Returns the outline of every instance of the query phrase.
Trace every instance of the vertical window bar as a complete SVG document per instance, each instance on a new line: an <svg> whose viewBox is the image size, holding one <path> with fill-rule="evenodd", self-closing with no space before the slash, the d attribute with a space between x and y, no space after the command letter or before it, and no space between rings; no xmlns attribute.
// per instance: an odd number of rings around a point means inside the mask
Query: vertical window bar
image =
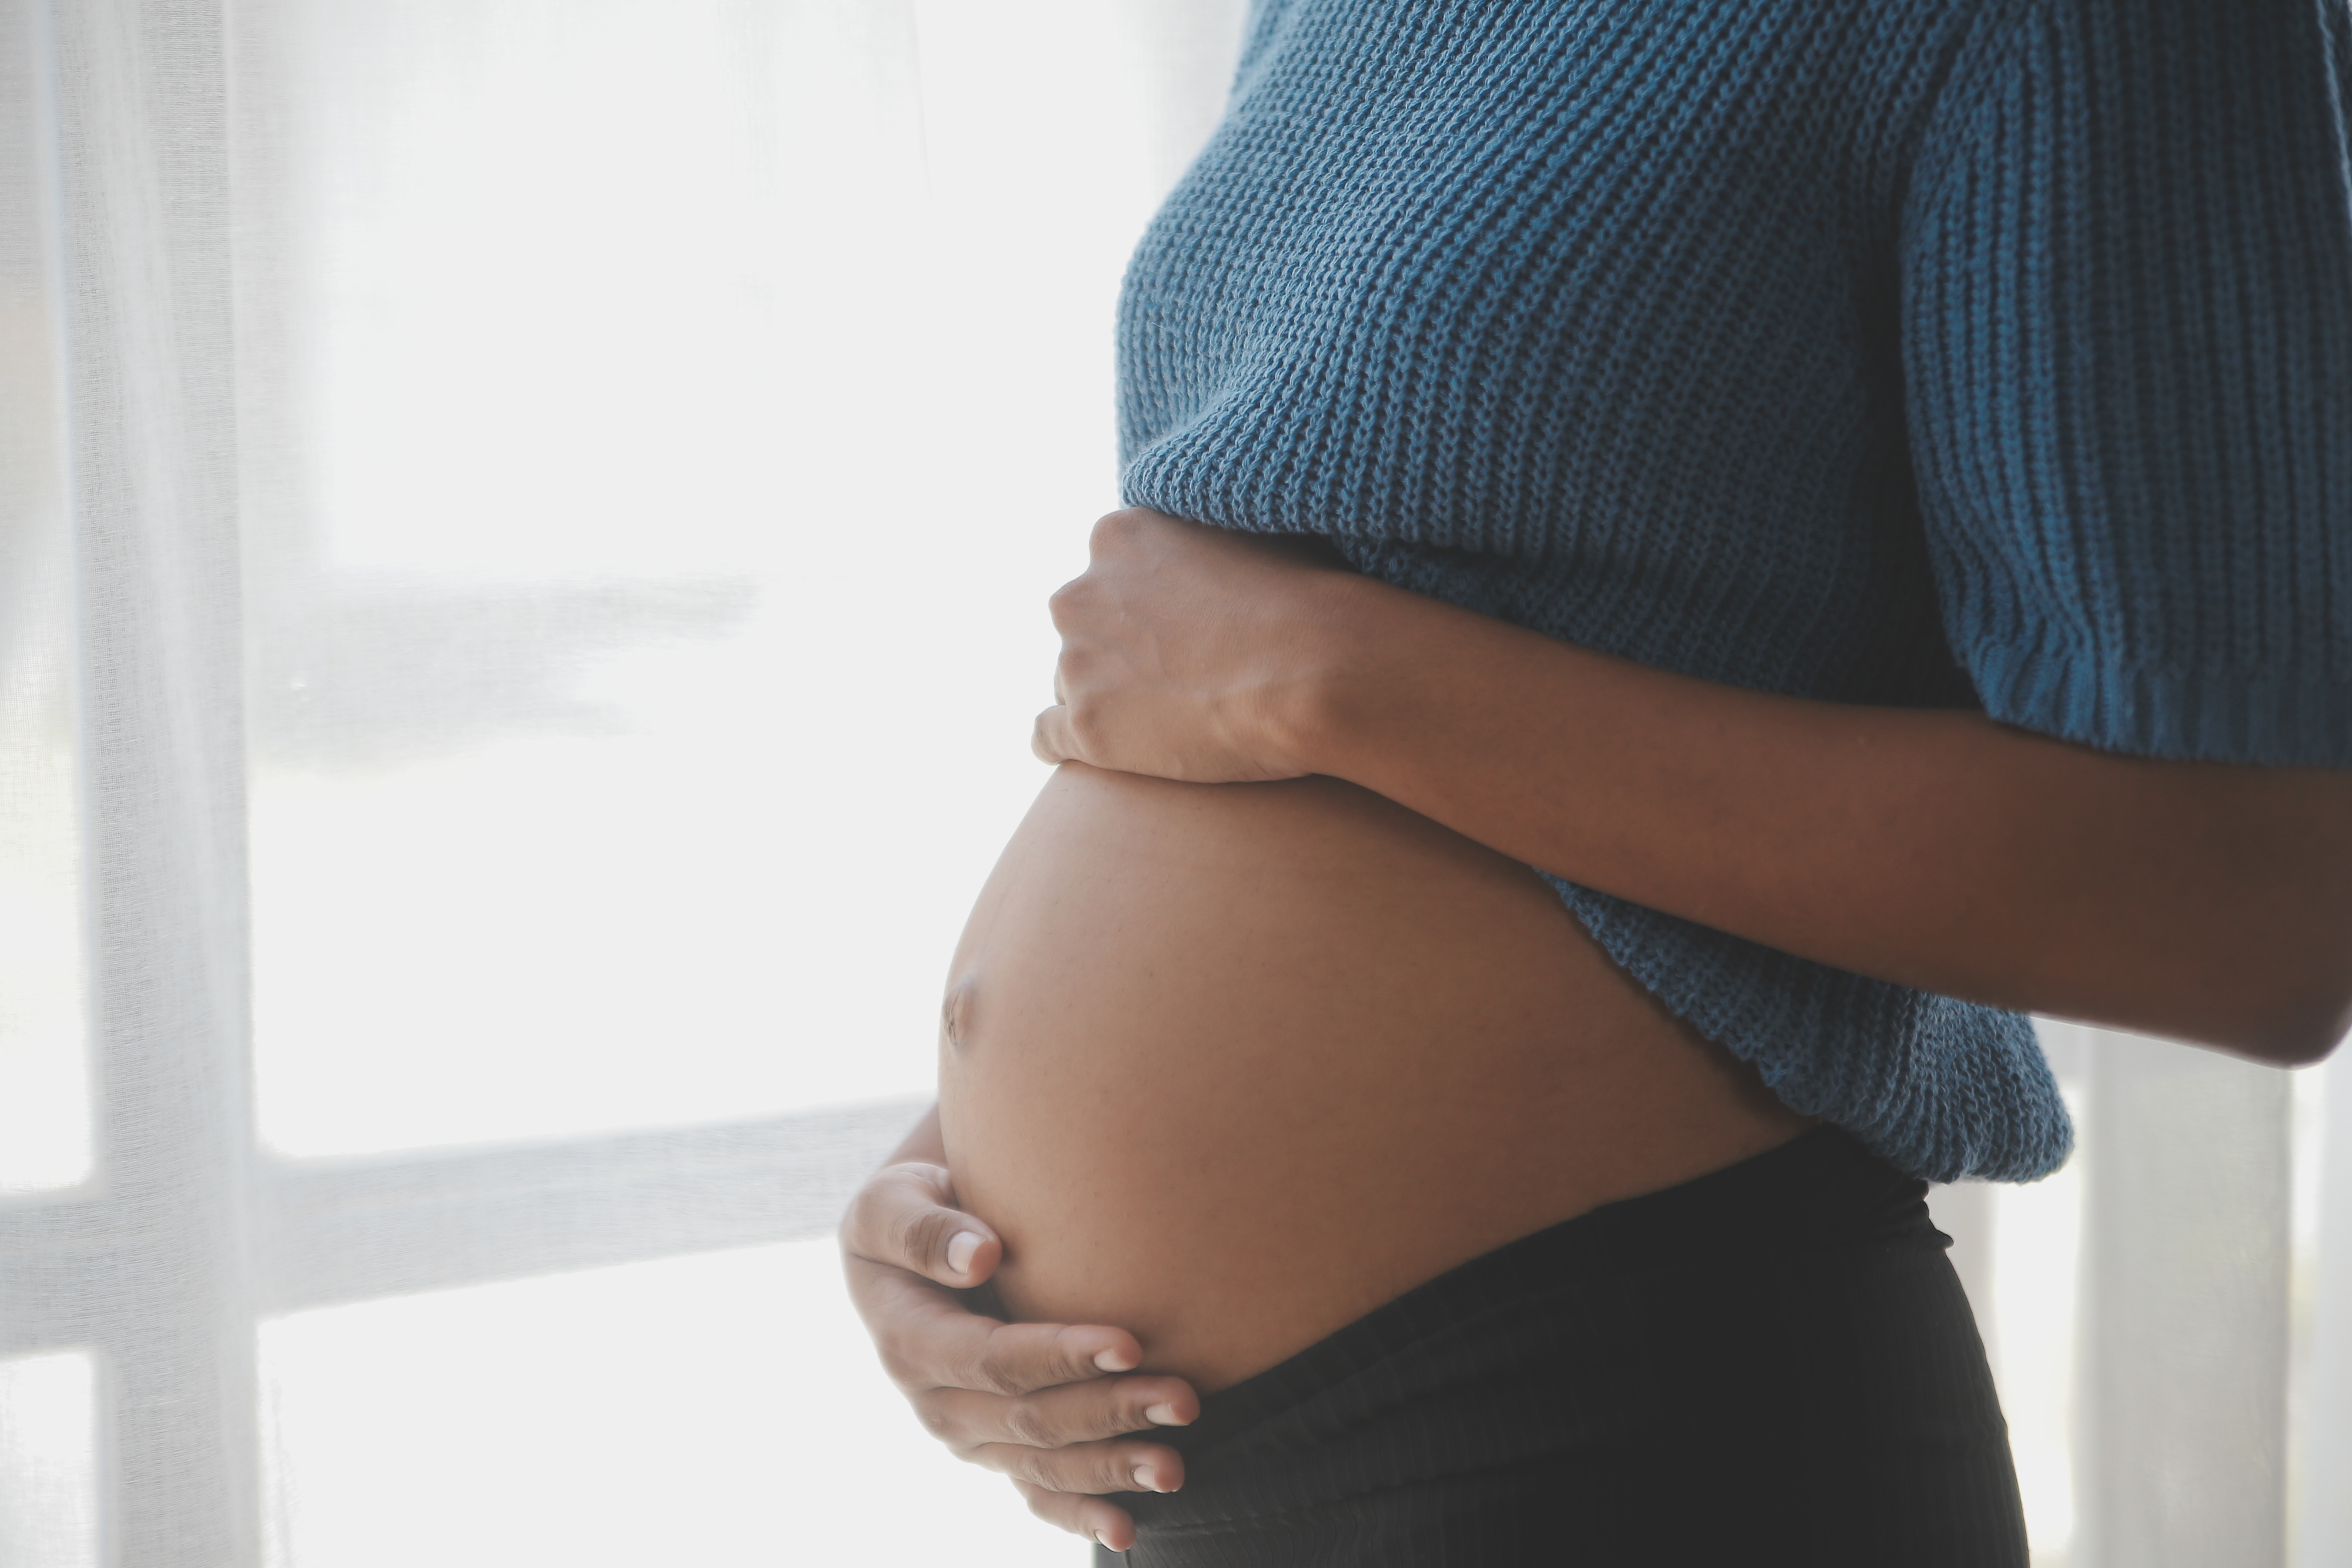
<svg viewBox="0 0 2352 1568"><path fill-rule="evenodd" d="M2285 1560L2285 1465L2291 1173L2290 1079L2280 1071L2200 1050L2090 1030L2083 1298L2077 1568L2281 1568Z"/></svg>
<svg viewBox="0 0 2352 1568"><path fill-rule="evenodd" d="M243 1568L258 1561L257 1448L247 1202L253 1156L247 1030L242 759L224 17L216 0L57 0L52 10L64 239L69 440L84 706L83 765L98 1116L98 1176L119 1228L115 1267L87 1286L104 1292L104 1561L128 1568Z"/></svg>
<svg viewBox="0 0 2352 1568"><path fill-rule="evenodd" d="M71 555L66 506L53 97L49 89L47 0L0 0L0 1203L84 1184L91 1159L80 897L79 789L74 764L77 728Z"/></svg>

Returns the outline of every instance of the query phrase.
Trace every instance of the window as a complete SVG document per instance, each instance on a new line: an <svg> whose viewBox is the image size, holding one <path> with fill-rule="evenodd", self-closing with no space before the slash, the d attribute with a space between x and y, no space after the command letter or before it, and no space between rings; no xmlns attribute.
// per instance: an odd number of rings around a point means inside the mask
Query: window
<svg viewBox="0 0 2352 1568"><path fill-rule="evenodd" d="M12 1563L302 1563L852 1560L926 1536L1024 1563L1083 1549L1029 1520L1001 1483L938 1454L889 1394L841 1298L827 1237L843 1197L911 1120L929 1075L938 984L964 909L1039 779L1025 744L1054 645L1041 606L1114 497L1107 328L1119 268L1169 171L1158 141L1208 112L1166 95L1223 72L1139 69L1150 16L1056 2L967 11L885 0L509 0L385 6L318 0L139 7L5 3L5 163L6 675L0 700L0 1528Z"/></svg>

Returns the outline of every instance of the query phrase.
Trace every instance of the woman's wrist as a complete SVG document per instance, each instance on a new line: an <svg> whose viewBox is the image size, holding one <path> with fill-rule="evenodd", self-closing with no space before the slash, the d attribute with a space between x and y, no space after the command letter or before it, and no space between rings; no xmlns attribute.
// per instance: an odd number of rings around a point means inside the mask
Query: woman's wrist
<svg viewBox="0 0 2352 1568"><path fill-rule="evenodd" d="M1411 609L1411 597L1375 580L1344 571L1318 572L1293 624L1283 678L1270 685L1263 726L1268 759L1288 773L1347 777L1372 705L1396 694L1385 679L1384 644L1400 629L1398 611Z"/></svg>
<svg viewBox="0 0 2352 1568"><path fill-rule="evenodd" d="M1406 782L1399 771L1411 768L1411 749L1399 737L1431 732L1433 721L1443 721L1429 705L1443 702L1463 651L1462 639L1516 629L1377 580L1336 572L1319 585L1297 661L1301 677L1292 684L1277 720L1276 744L1297 770L1342 779L1390 795Z"/></svg>

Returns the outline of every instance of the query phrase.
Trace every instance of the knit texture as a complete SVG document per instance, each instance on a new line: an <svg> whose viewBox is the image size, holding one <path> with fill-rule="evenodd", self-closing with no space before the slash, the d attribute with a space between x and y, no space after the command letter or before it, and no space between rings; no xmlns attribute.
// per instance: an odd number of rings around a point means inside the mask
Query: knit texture
<svg viewBox="0 0 2352 1568"><path fill-rule="evenodd" d="M1226 119L1140 245L1120 310L1126 499L1237 530L1325 535L1365 573L1583 645L1709 680L1810 698L1903 706L1979 706L1999 720L2116 752L2259 764L2352 765L2352 213L2346 140L2352 30L2337 0L1260 0ZM2025 1019L1834 970L1562 881L1561 896L1608 951L1677 1014L1750 1061L1791 1107L1829 1119L1909 1173L2031 1179L2063 1161L2072 1129Z"/></svg>

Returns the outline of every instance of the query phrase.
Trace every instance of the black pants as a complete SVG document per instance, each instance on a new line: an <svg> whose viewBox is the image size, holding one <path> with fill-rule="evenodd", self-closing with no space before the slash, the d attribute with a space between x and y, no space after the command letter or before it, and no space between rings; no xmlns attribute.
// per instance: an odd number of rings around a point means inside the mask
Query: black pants
<svg viewBox="0 0 2352 1568"><path fill-rule="evenodd" d="M1124 1556L1097 1550L1103 1568L1493 1568L1519 1563L1622 1568L2026 1568L2028 1554L2007 1435L1971 1313L1924 1205L1925 1186L1882 1163L1843 1133L1823 1128L1755 1159L1671 1189L1604 1207L1496 1249L1414 1290L1268 1372L1209 1397L1195 1426L1164 1437L1187 1456L1188 1483L1176 1495L1119 1495L1139 1521L1139 1542Z"/></svg>

